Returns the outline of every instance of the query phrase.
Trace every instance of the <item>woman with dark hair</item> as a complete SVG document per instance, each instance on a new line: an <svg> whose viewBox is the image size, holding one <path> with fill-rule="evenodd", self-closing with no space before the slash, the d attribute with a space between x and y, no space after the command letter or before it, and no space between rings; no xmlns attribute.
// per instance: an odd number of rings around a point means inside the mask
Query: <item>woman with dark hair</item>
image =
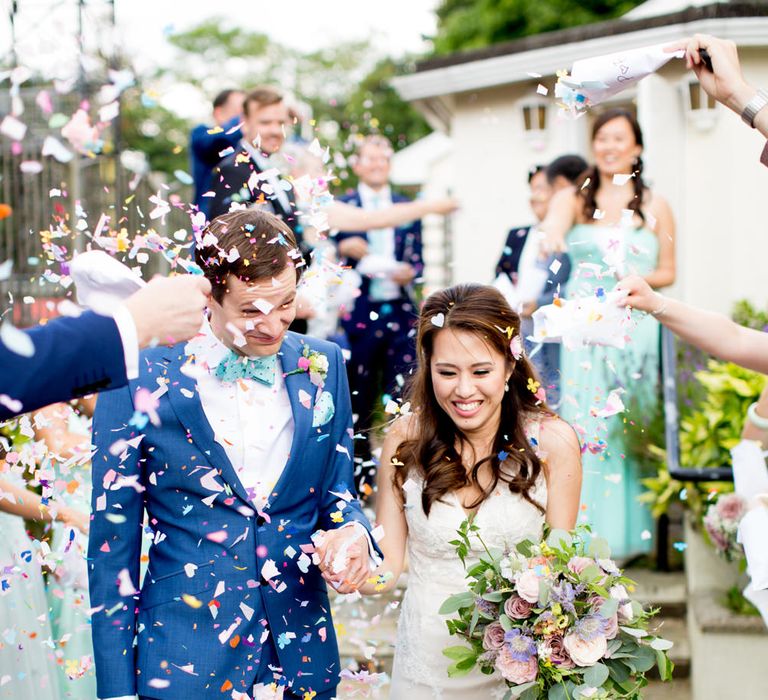
<svg viewBox="0 0 768 700"><path fill-rule="evenodd" d="M671 285L675 278L675 222L669 206L661 196L651 191L643 181L643 135L633 114L623 109L612 109L596 117L592 133L594 163L574 189L560 191L550 203L549 214L540 227L546 232L547 250L568 250L573 265L565 296L579 298L608 292L627 274L641 275L653 289ZM659 327L654 318L638 316L626 349L591 347L580 350L561 351L561 415L579 431L585 450L585 473L583 493L584 514L594 531L608 540L614 557L627 558L651 550L652 519L649 510L636 500L642 491L640 467L627 452L626 422L620 413L606 417L618 403L609 397L614 390L629 409L628 418L642 424L656 400L659 362Z"/></svg>
<svg viewBox="0 0 768 700"><path fill-rule="evenodd" d="M460 285L432 294L425 302L419 318L417 341L418 366L405 395L412 411L394 422L382 447L376 519L385 532L380 544L384 557L376 584L369 581L361 590L368 594L394 587L402 570L407 547L409 562L409 581L399 620L390 698L416 700L436 697L460 700L492 697L495 691L506 692L502 679L475 671L461 678L449 678L443 649L453 644L438 610L446 597L465 589L465 571L450 542L464 519L473 518L486 545L510 551L525 538L539 539L545 521L553 527L571 529L576 522L581 478L580 454L578 440L570 427L545 406L535 373L521 351L520 320L497 289L488 286ZM468 558L472 563L484 550L476 540Z"/></svg>

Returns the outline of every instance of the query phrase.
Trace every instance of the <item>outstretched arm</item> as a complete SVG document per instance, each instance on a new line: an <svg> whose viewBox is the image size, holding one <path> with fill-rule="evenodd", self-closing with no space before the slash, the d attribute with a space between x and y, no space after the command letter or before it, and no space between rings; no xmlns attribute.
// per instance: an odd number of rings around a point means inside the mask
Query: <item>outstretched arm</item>
<svg viewBox="0 0 768 700"><path fill-rule="evenodd" d="M327 208L328 223L331 228L346 231L366 231L371 229L396 227L430 214L446 215L458 209L458 202L451 197L441 198L399 203L383 209L373 211L336 201L331 202Z"/></svg>
<svg viewBox="0 0 768 700"><path fill-rule="evenodd" d="M702 87L708 94L740 116L748 103L757 94L757 89L746 81L742 72L735 43L704 34L697 34L692 37L680 41L666 48L667 51L685 50L687 67L693 70ZM758 112L754 121L754 127L768 138L768 106ZM700 54L701 49L707 50L712 62L712 72L705 66Z"/></svg>
<svg viewBox="0 0 768 700"><path fill-rule="evenodd" d="M632 308L651 313L677 336L711 355L759 372L768 373L768 334L738 325L724 315L695 307L662 295L652 290L645 280L637 275L623 279L615 288L619 291L626 291L628 296L619 303Z"/></svg>
<svg viewBox="0 0 768 700"><path fill-rule="evenodd" d="M89 516L63 505L59 505L54 508L55 514L43 504L41 496L34 492L8 481L0 479L0 511L30 520L41 520L48 523L54 520L63 522L67 525L75 527L84 533L88 532Z"/></svg>

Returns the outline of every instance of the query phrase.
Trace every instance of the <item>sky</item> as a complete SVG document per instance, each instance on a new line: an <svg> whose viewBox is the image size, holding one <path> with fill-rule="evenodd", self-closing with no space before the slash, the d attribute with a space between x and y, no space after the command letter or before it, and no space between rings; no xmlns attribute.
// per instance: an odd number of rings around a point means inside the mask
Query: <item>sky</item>
<svg viewBox="0 0 768 700"><path fill-rule="evenodd" d="M278 42L310 51L342 41L368 39L383 53L395 56L426 49L421 35L433 34L436 26L433 11L439 0L391 0L373 2L369 0L281 0L275 3L255 0L115 0L119 41L140 72L172 62L174 54L165 37L172 32L187 29L207 19L217 17L236 18L243 28L265 33ZM17 49L20 62L49 77L62 77L74 69L77 52L77 0L21 0L16 25ZM109 45L110 38L99 31L110 11L110 4L105 0L85 0L84 31L87 41ZM11 0L0 0L0 48L11 46L8 16ZM184 116L198 116L205 104L187 104Z"/></svg>

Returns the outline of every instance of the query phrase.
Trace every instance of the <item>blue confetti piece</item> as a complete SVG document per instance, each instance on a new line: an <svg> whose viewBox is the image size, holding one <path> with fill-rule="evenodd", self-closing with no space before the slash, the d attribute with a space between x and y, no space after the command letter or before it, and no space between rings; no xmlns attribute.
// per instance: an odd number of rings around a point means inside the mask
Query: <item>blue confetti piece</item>
<svg viewBox="0 0 768 700"><path fill-rule="evenodd" d="M504 462L506 460L509 455L509 453L505 451L500 451L498 454L498 458L500 462Z"/></svg>
<svg viewBox="0 0 768 700"><path fill-rule="evenodd" d="M679 542L675 542L673 545L674 549L680 552L681 552L685 551L687 547L687 543L681 541Z"/></svg>

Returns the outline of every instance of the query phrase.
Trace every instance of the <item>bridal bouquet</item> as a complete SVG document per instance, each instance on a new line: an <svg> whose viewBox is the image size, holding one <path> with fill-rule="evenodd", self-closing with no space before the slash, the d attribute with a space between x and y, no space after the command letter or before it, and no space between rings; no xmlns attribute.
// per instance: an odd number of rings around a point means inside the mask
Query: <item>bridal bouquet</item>
<svg viewBox="0 0 768 700"><path fill-rule="evenodd" d="M612 562L606 541L592 537L583 525L571 533L554 529L543 542L522 541L512 553L488 549L478 534L479 527L465 520L454 543L463 563L470 549L470 537L478 537L486 551L478 563L468 569L469 590L451 596L441 607L440 614L454 616L447 621L450 633L463 638L464 644L442 650L452 662L447 671L452 676L464 675L476 666L485 674L499 673L510 688L504 698L562 700L584 698L640 698L639 690L647 684L645 674L656 664L662 681L670 679L673 666L667 654L673 643L648 632L649 621L656 611L646 611L628 595L634 584Z"/></svg>

